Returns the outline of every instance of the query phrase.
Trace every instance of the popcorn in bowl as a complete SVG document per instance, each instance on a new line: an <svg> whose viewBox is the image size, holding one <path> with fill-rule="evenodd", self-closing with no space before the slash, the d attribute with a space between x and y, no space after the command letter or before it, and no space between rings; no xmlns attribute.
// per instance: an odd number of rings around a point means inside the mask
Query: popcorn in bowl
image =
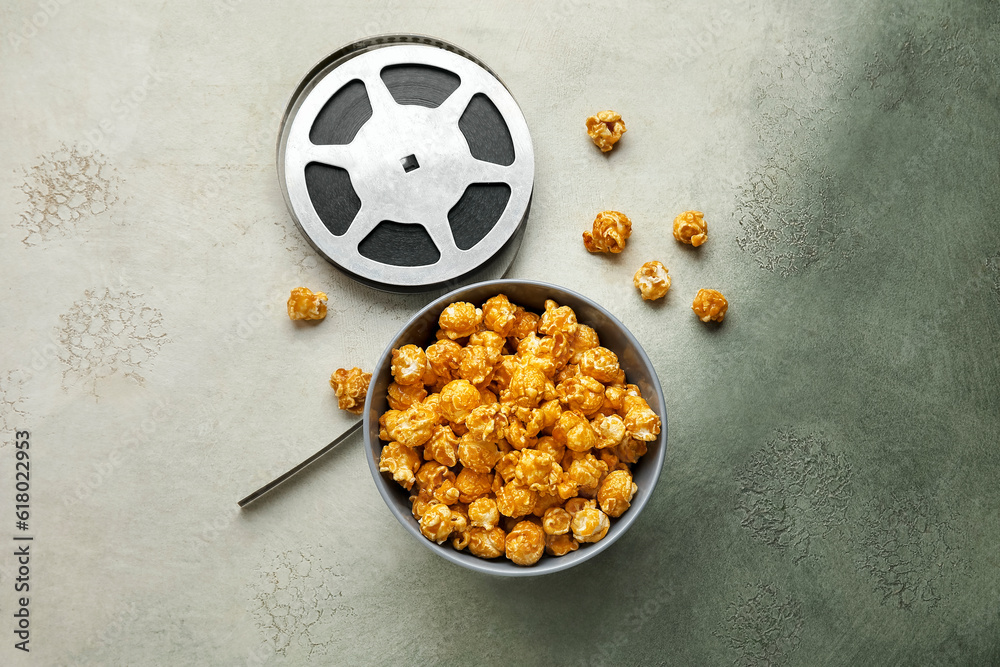
<svg viewBox="0 0 1000 667"><path fill-rule="evenodd" d="M401 522L437 548L462 552L447 558L471 567L504 574L531 566L546 571L559 568L550 563L568 556L572 564L598 551L617 524L630 525L629 505L638 491L643 505L652 488L639 488L655 482L659 466L646 465L641 479L634 483L632 469L642 465L648 442L661 462L666 437L660 440L660 419L626 375L615 352L603 346L596 329L581 321L573 307L553 299L524 303L499 280L496 293L438 304L434 313L422 313L424 338L403 337L385 352L390 381L381 396L371 395L366 409L377 485ZM398 352L409 345L423 350L424 366L421 389L404 410L398 410L398 361L403 353L408 361L419 358L415 351ZM409 511L403 514L398 497L406 498ZM478 559L498 559L478 566L467 564ZM410 379L420 374L415 364L408 368ZM662 409L662 398L655 383L656 405ZM410 448L414 455L405 456L400 447ZM428 462L414 470L415 460Z"/></svg>

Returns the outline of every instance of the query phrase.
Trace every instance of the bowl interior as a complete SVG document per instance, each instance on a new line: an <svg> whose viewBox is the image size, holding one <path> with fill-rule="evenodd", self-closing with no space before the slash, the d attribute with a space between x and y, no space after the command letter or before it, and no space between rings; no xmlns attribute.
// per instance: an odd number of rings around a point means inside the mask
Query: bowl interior
<svg viewBox="0 0 1000 667"><path fill-rule="evenodd" d="M437 299L421 310L403 327L386 348L376 366L369 389L364 412L364 437L369 467L379 491L391 511L405 528L426 547L450 561L473 570L504 576L533 576L566 569L596 555L614 543L636 519L653 492L665 457L667 437L667 418L662 390L653 366L637 340L611 313L590 299L559 286L528 280L495 280L476 284L456 290ZM499 293L505 294L511 302L538 313L544 312L545 299L553 299L560 305L568 305L576 312L578 321L596 329L602 345L615 352L629 383L637 385L652 409L662 420L660 437L648 444L648 451L633 468L633 478L638 487L630 509L613 522L605 539L593 544L581 544L578 550L561 557L544 556L535 566L523 567L503 558L490 561L454 549L446 542L439 546L421 535L418 522L412 517L408 492L396 483L391 476L378 470L378 463L384 442L379 439L378 418L388 409L387 390L391 382L391 350L410 343L425 347L433 341L440 313L449 303L466 300L479 306L486 300Z"/></svg>

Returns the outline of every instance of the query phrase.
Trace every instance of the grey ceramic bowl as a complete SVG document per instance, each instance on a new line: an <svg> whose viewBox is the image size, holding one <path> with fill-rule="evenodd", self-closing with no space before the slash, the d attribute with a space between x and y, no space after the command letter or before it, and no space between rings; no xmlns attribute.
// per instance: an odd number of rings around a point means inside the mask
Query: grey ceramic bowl
<svg viewBox="0 0 1000 667"><path fill-rule="evenodd" d="M385 349L373 373L363 416L363 430L368 462L375 484L390 510L409 533L421 544L447 560L475 571L502 576L532 576L565 570L593 557L608 548L622 536L637 519L654 491L665 457L667 438L667 418L662 390L653 366L639 343L623 324L604 308L588 298L560 286L525 280L497 280L477 283L454 291L435 300L420 311L402 328ZM533 566L523 568L504 558L485 560L453 549L448 542L439 546L421 535L418 522L412 516L408 492L395 482L389 474L379 472L378 463L384 443L379 438L378 418L388 409L387 389L392 380L390 368L392 349L411 343L424 347L432 342L440 314L448 304L458 301L466 301L479 305L498 293L506 294L511 302L538 313L544 312L544 300L550 299L574 309L580 322L597 330L602 345L616 353L629 382L638 386L652 409L661 417L662 427L658 439L648 444L648 452L632 469L638 489L631 506L619 519L612 519L611 528L604 539L594 544L581 544L578 550L562 557L545 556Z"/></svg>

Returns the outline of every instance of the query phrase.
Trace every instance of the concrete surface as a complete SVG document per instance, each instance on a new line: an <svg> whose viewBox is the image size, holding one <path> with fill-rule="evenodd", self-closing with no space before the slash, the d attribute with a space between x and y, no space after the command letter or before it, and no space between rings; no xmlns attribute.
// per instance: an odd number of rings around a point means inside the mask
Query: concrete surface
<svg viewBox="0 0 1000 667"><path fill-rule="evenodd" d="M778 665L997 664L1000 660L1000 489L1000 382L999 5L995 2L581 2L260 2L123 2L9 1L0 10L4 134L0 142L0 433L0 541L0 663L9 665L586 664ZM318 259L294 228L277 187L272 153L281 113L299 78L324 55L354 38L394 30L436 35L471 50L496 70L517 97L531 128L537 159L535 197L527 234L510 275L567 284L606 305L630 326L655 361L667 398L671 434L666 466L653 499L632 531L604 554L566 573L523 582L484 578L437 559L402 530L377 496L357 441L336 452L300 481L241 515L234 501L315 450L348 425L326 383L337 366L373 365L384 342L428 296L389 296L355 284ZM579 235L606 208L622 210L634 220L634 234L620 257L588 256ZM15 649L15 535L31 535L29 654ZM331 313L320 326L295 326L282 313L288 290L301 283L330 293ZM14 435L30 431L30 529L14 528ZM606 107L622 112L629 131L611 155L600 155L583 132L584 117ZM654 257L669 267L674 286L663 304L644 304L630 282L636 267ZM692 207L706 212L711 240L697 251L677 245L668 232L673 216ZM689 303L700 286L720 289L732 304L724 326L709 329L694 318Z"/></svg>

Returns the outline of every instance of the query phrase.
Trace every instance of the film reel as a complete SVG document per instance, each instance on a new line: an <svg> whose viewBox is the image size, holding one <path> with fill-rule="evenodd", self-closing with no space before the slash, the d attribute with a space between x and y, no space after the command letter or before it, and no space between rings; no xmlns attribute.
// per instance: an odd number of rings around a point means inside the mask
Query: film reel
<svg viewBox="0 0 1000 667"><path fill-rule="evenodd" d="M530 206L534 174L533 148L525 119L507 88L485 65L457 47L435 39L410 35L387 35L355 42L337 51L315 67L295 91L283 121L278 144L279 181L291 215L309 243L332 264L364 284L387 291L412 292L451 287L467 281L500 277L509 266L517 251Z"/></svg>

